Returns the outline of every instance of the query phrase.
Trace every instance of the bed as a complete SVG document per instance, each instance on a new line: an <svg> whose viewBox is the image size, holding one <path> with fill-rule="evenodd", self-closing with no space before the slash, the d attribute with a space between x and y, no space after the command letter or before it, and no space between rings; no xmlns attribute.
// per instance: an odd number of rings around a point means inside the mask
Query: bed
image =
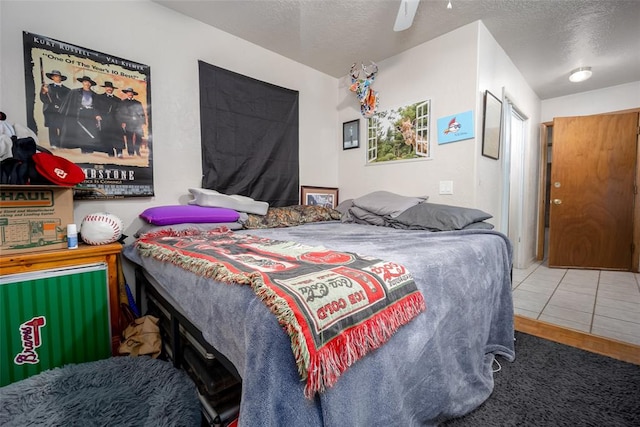
<svg viewBox="0 0 640 427"><path fill-rule="evenodd" d="M204 339L232 363L243 380L239 421L240 426L386 426L390 425L430 426L470 412L488 398L493 388L494 357L499 354L510 361L515 358L511 280L511 247L507 238L500 233L478 227L453 231L416 230L337 221L319 221L296 226L232 231L237 233L355 253L400 263L409 270L426 304L426 309L394 333L385 344L351 364L332 386L310 397L305 397L305 385L297 369L290 338L267 307L249 287L218 282L173 264L140 254L135 245L125 246L124 255L131 261L168 296L201 332Z"/></svg>

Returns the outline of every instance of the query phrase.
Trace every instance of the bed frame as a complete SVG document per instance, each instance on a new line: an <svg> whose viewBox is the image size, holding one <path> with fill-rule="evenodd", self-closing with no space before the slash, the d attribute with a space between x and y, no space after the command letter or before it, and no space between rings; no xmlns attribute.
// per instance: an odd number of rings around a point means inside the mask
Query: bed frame
<svg viewBox="0 0 640 427"><path fill-rule="evenodd" d="M154 279L146 275L141 267L137 267L135 272L136 284L136 300L146 302L146 313L158 317L163 345L161 358L171 361L176 368L184 369L197 385L203 418L207 425L214 427L224 427L236 419L239 413L241 386L241 378L233 364L222 354L204 340L201 332L187 318L181 311L170 296L166 295L161 288L154 285Z"/></svg>

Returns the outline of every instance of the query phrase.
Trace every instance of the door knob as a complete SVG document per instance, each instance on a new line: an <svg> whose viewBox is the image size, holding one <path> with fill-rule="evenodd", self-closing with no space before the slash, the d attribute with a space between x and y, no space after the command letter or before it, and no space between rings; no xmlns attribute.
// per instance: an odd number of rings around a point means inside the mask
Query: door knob
<svg viewBox="0 0 640 427"><path fill-rule="evenodd" d="M559 205L563 202L562 201L561 199L554 199L553 202L554 204Z"/></svg>

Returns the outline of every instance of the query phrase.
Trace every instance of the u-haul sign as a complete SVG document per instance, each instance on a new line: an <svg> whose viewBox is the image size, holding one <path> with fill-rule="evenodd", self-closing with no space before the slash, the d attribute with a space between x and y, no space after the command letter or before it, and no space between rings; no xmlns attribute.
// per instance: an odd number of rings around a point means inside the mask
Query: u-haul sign
<svg viewBox="0 0 640 427"><path fill-rule="evenodd" d="M54 192L51 190L44 190L32 191L28 190L20 191L8 191L2 190L0 193L0 203L3 208L26 207L50 207L54 206Z"/></svg>

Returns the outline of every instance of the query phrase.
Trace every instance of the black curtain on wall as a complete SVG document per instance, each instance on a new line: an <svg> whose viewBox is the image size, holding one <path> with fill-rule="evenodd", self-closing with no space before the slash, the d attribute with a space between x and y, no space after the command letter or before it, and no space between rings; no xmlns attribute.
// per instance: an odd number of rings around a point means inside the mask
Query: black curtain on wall
<svg viewBox="0 0 640 427"><path fill-rule="evenodd" d="M285 206L298 204L299 194L298 129L298 92L254 79L199 61L201 130L203 175L202 187L228 194L237 194L268 202L272 207Z"/></svg>

